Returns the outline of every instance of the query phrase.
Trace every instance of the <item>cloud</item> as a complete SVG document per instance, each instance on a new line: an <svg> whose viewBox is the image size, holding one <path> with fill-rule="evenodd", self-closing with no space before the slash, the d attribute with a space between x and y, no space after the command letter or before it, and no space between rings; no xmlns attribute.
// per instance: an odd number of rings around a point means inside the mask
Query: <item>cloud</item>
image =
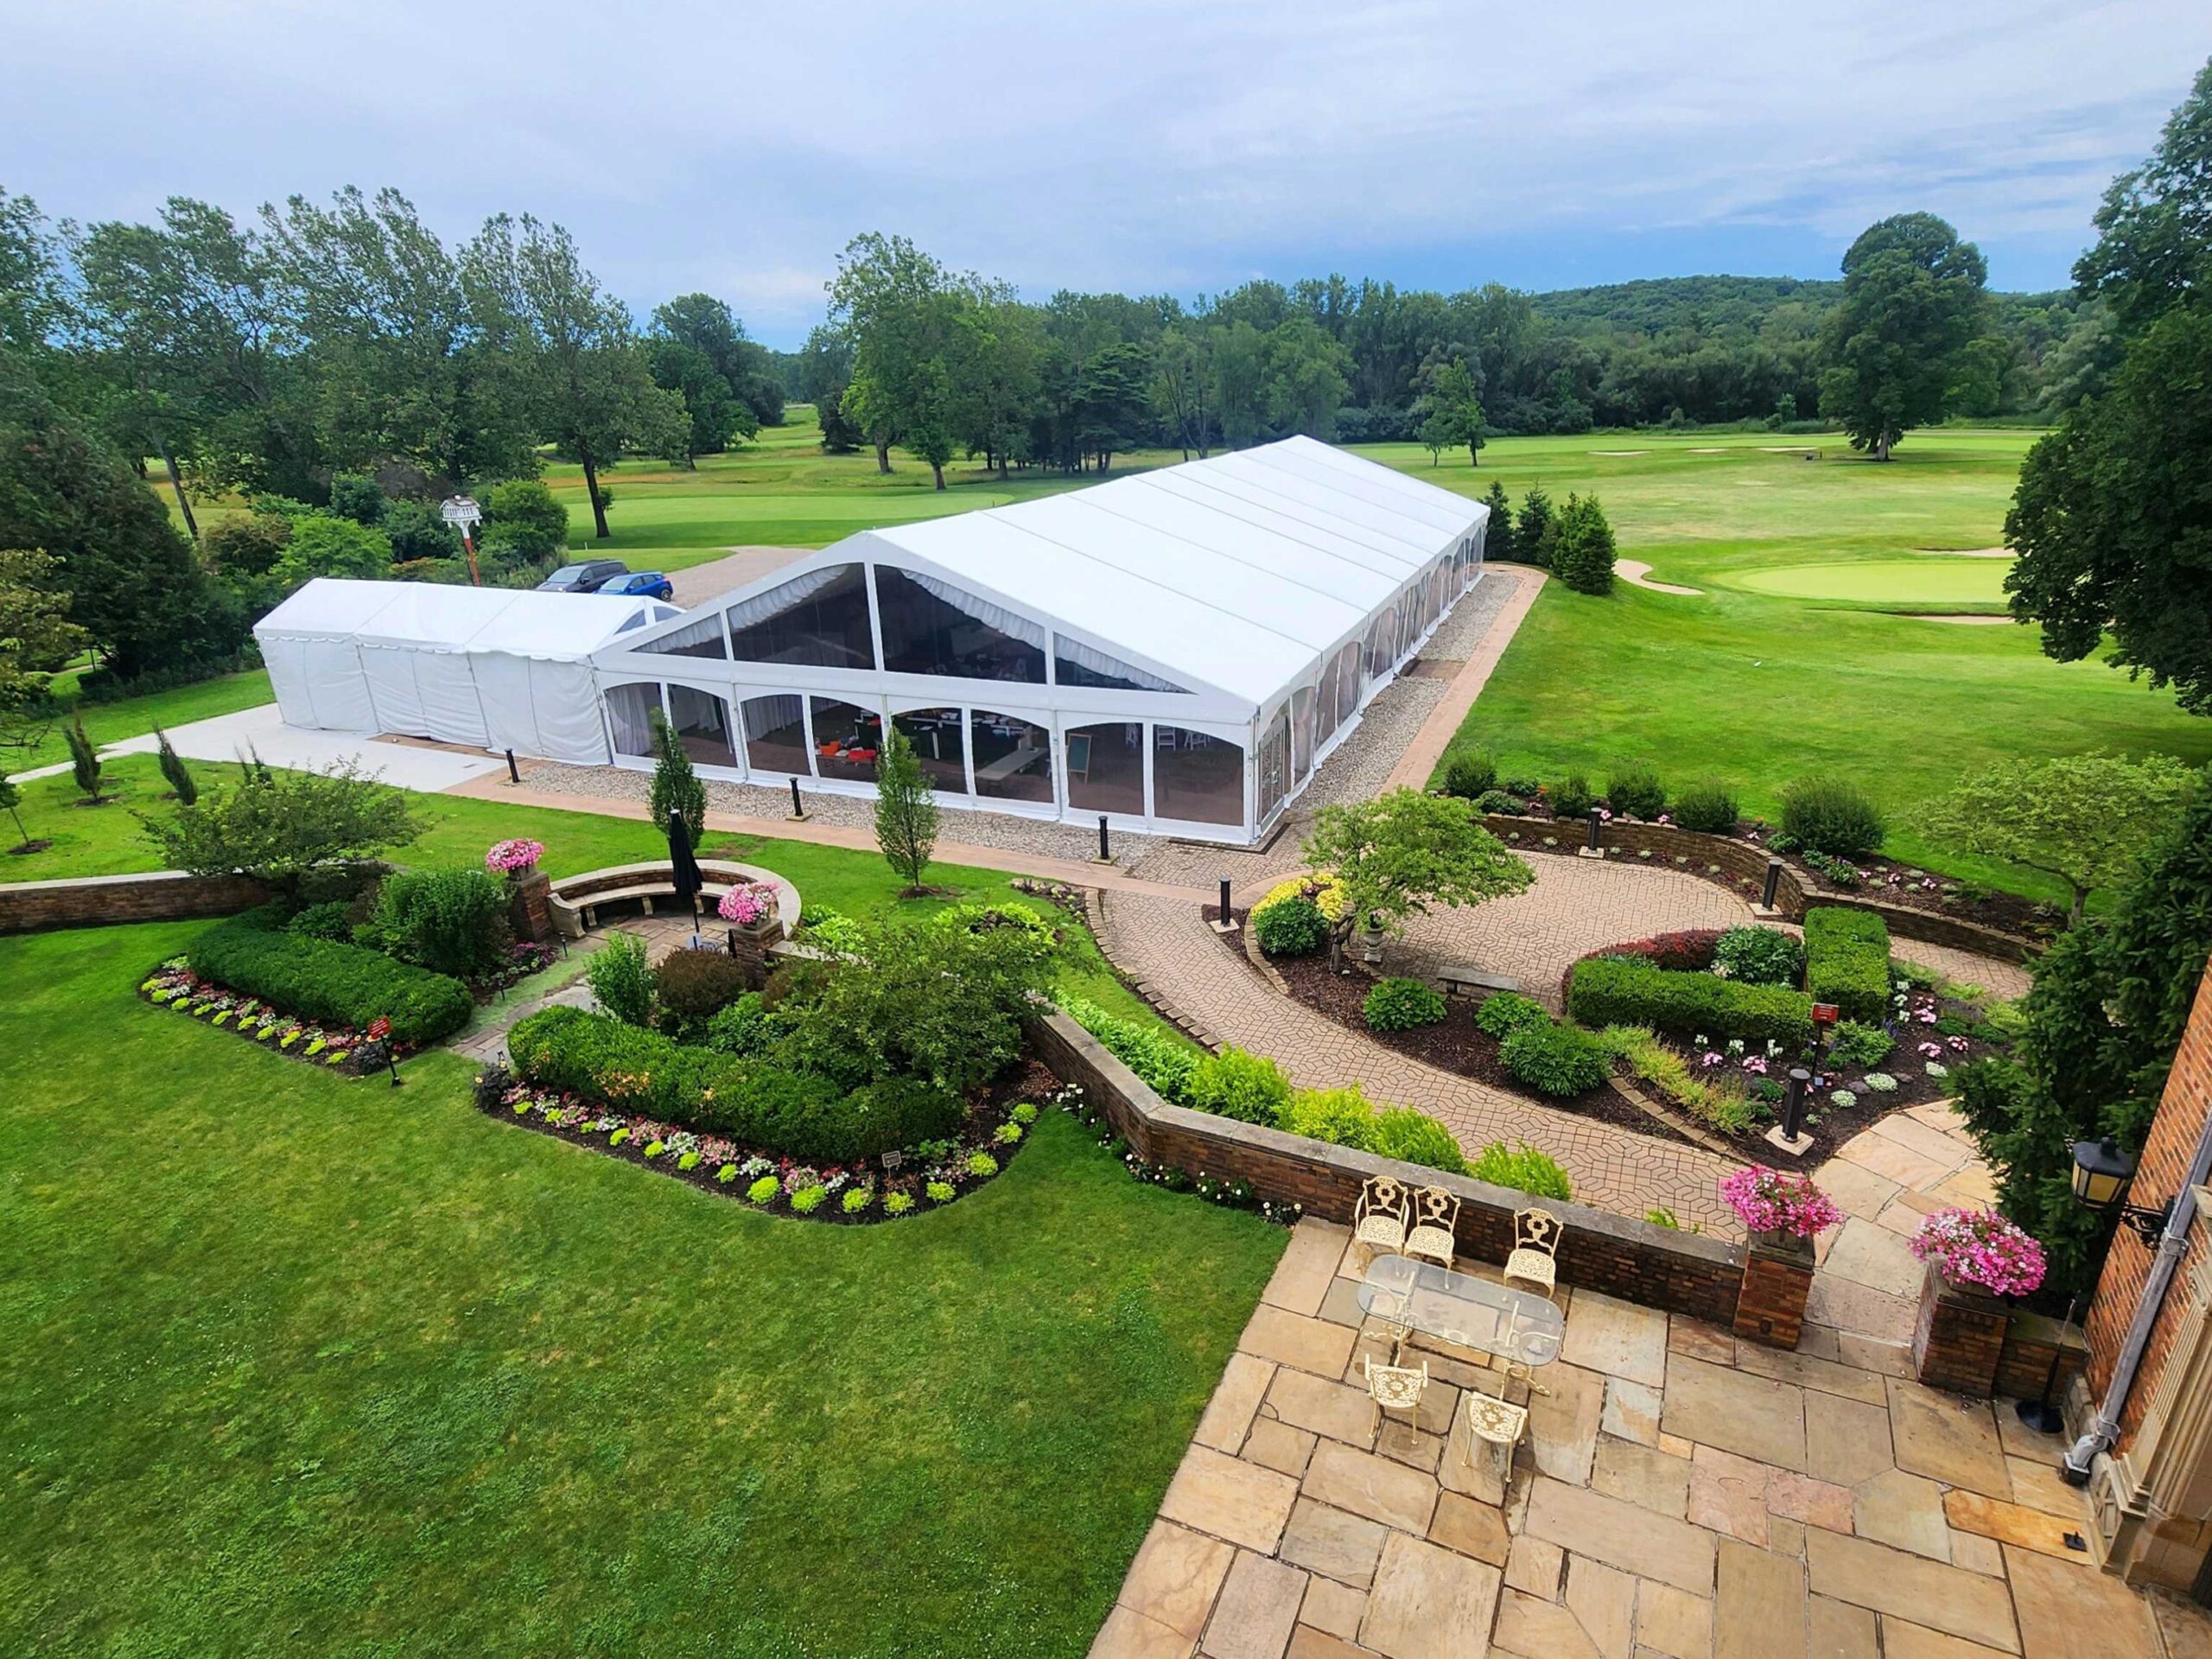
<svg viewBox="0 0 2212 1659"><path fill-rule="evenodd" d="M1855 232L1886 212L1939 211L1989 250L1999 284L2056 284L2110 175L2140 159L2212 41L2212 16L2181 4L1869 3L1849 9L1592 0L1547 7L1408 0L1358 7L1302 0L948 9L897 0L867 9L453 0L77 0L12 20L13 92L0 117L11 187L78 219L143 215L172 191L239 208L351 182L397 185L453 236L495 210L530 210L569 225L606 279L640 307L688 286L723 293L764 339L791 340L815 318L836 250L861 229L900 230L946 259L1045 294L1059 286L1188 290L1322 268L1465 284L1501 273L1541 284L1675 248L1740 270L1789 248L1800 275L1825 275Z"/></svg>

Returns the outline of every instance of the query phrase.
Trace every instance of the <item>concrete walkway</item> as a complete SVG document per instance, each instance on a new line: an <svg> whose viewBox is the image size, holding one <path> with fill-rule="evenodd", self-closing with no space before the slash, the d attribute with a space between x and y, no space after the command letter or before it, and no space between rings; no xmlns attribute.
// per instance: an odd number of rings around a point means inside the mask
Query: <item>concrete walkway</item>
<svg viewBox="0 0 2212 1659"><path fill-rule="evenodd" d="M1437 704L1389 774L1385 788L1423 788L1511 642L1548 578L1545 572L1530 567L1487 564L1482 579L1484 583L1512 580L1516 586Z"/></svg>

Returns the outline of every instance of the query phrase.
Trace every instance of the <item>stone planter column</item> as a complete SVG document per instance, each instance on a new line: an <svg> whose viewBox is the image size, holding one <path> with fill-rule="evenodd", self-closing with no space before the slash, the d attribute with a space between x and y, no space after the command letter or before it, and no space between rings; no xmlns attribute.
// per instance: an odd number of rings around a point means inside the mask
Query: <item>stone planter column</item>
<svg viewBox="0 0 2212 1659"><path fill-rule="evenodd" d="M1927 1385L1977 1397L1993 1395L2010 1318L2003 1303L1994 1295L1974 1287L1956 1284L1948 1278L1936 1261L1929 1260L1926 1267L1911 1349L1917 1380Z"/></svg>
<svg viewBox="0 0 2212 1659"><path fill-rule="evenodd" d="M1797 1347L1815 1263L1812 1239L1771 1231L1752 1233L1748 1240L1746 1258L1733 1324L1736 1335L1770 1346L1790 1351Z"/></svg>
<svg viewBox="0 0 2212 1659"><path fill-rule="evenodd" d="M513 877L510 884L508 912L511 928L518 941L543 944L553 940L555 924L550 908L550 879L535 867Z"/></svg>
<svg viewBox="0 0 2212 1659"><path fill-rule="evenodd" d="M783 935L781 923L773 909L751 926L727 923L730 954L745 965L747 985L756 991L763 985L768 973L767 954L771 947L781 941Z"/></svg>

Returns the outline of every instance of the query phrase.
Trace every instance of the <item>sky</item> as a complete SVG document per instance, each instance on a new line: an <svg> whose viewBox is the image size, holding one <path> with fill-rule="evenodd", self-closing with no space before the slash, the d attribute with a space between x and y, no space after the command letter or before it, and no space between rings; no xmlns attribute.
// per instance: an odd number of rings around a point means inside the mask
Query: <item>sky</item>
<svg viewBox="0 0 2212 1659"><path fill-rule="evenodd" d="M2109 179L2141 160L2212 48L2212 9L2202 4L1862 0L1854 6L1592 1L1063 0L1049 5L674 3L674 0L0 0L9 44L0 102L0 188L33 196L51 217L145 219L172 194L200 197L242 214L294 194L321 200L342 184L397 188L451 241L501 210L564 223L604 282L639 310L694 289L728 300L756 339L794 347L817 320L839 249L864 230L907 234L949 265L1007 281L1039 300L1062 288L1192 295L1332 271L1452 290L1493 280L1534 290L1697 272L1828 277L1855 233L1889 213L1936 211L1985 250L1997 289L2063 287Z"/></svg>

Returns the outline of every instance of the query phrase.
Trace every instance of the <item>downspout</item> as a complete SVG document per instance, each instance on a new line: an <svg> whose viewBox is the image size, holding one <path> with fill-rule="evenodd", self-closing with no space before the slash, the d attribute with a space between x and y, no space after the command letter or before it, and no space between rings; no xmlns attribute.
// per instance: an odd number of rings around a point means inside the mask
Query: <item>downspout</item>
<svg viewBox="0 0 2212 1659"><path fill-rule="evenodd" d="M2086 1485L2096 1455L2108 1451L2117 1440L2120 1421L2145 1352L2187 1243L2187 1236L2196 1212L2196 1190L2212 1178L2212 1114L2208 1114L2181 1191L2176 1194L2103 1402L2090 1427L2065 1454L2061 1472L2071 1485Z"/></svg>

